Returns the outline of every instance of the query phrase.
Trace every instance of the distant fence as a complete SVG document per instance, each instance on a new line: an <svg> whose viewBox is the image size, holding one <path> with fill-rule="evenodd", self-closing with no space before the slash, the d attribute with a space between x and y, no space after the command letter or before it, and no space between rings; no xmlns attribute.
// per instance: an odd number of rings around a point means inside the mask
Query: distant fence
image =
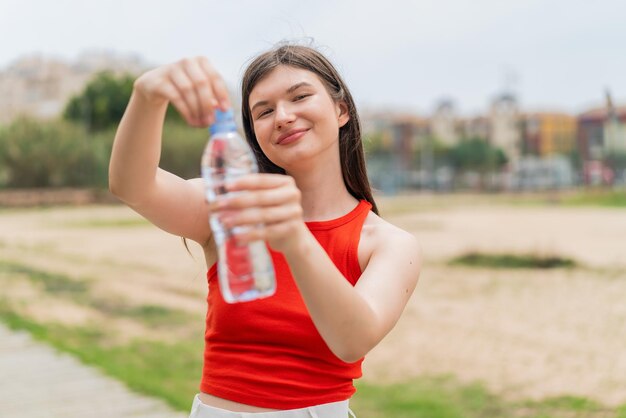
<svg viewBox="0 0 626 418"><path fill-rule="evenodd" d="M18 189L0 190L0 208L33 207L59 205L72 205L107 204L120 203L108 190L95 189L52 188L46 189Z"/></svg>

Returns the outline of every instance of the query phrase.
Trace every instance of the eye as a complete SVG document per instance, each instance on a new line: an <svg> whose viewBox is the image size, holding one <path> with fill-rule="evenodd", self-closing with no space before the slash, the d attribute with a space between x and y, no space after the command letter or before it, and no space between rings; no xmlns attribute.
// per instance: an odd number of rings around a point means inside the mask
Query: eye
<svg viewBox="0 0 626 418"><path fill-rule="evenodd" d="M265 110L264 110L257 115L257 119L262 117L272 112L272 109L267 109Z"/></svg>
<svg viewBox="0 0 626 418"><path fill-rule="evenodd" d="M300 94L302 95L298 95L294 97L294 101L298 101L303 99L311 95L309 94Z"/></svg>

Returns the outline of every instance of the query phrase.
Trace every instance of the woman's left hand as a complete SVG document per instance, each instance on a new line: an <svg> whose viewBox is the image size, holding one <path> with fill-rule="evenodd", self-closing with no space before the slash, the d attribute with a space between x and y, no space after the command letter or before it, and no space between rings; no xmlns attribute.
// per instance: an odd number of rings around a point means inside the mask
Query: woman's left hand
<svg viewBox="0 0 626 418"><path fill-rule="evenodd" d="M302 217L301 193L291 176L278 174L259 173L243 176L225 185L228 191L234 193L230 196L226 195L217 199L212 210L217 212L220 220L227 228L244 227L249 230L236 235L238 242L247 243L258 240L266 240L274 250L284 252L290 249L295 249L299 241L307 230Z"/></svg>

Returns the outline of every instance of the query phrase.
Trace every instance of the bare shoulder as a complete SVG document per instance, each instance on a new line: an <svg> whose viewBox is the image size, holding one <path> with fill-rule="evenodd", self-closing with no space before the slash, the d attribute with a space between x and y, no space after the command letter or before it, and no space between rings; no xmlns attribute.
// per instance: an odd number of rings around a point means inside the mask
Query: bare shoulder
<svg viewBox="0 0 626 418"><path fill-rule="evenodd" d="M417 285L422 267L422 256L421 247L416 236L398 227L370 212L362 229L363 248L369 252L367 262L362 268L362 274L355 287L367 301L380 318L381 324L380 337L386 335L396 322L407 304Z"/></svg>
<svg viewBox="0 0 626 418"><path fill-rule="evenodd" d="M375 256L389 258L393 261L399 261L404 260L419 270L421 263L421 258L422 251L420 242L416 236L396 226L372 212L370 212L367 217L363 226L359 251L359 258L363 272L371 259Z"/></svg>
<svg viewBox="0 0 626 418"><path fill-rule="evenodd" d="M364 224L363 229L366 235L364 238L372 243L375 248L402 245L408 246L410 250L420 250L418 238L414 235L400 228L384 219L372 212L370 212Z"/></svg>

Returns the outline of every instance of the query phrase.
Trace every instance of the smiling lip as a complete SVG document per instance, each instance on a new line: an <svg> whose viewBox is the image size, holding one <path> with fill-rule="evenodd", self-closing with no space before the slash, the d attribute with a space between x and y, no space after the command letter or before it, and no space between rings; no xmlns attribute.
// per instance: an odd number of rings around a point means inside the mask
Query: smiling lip
<svg viewBox="0 0 626 418"><path fill-rule="evenodd" d="M290 131L282 135L278 138L277 143L279 145L285 145L289 143L293 142L299 139L302 135L308 131L308 129L296 129L291 131Z"/></svg>

